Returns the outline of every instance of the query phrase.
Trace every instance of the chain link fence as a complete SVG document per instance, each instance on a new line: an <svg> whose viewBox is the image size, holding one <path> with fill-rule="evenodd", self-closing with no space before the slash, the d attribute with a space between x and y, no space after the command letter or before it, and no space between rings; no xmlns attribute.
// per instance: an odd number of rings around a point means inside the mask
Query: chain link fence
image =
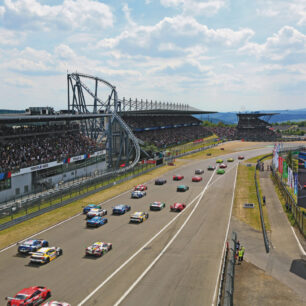
<svg viewBox="0 0 306 306"><path fill-rule="evenodd" d="M306 238L306 215L297 205L296 201L292 196L286 187L285 183L281 180L281 178L273 168L272 171L272 177L274 182L278 187L282 194L285 200L288 205L289 209L292 214L297 225L301 233L303 234L304 238Z"/></svg>
<svg viewBox="0 0 306 306"><path fill-rule="evenodd" d="M232 232L232 237L229 243L228 259L227 263L225 279L224 297L223 301L223 305L226 306L231 306L233 305L234 285L235 269L236 257L236 250L237 236L236 232Z"/></svg>

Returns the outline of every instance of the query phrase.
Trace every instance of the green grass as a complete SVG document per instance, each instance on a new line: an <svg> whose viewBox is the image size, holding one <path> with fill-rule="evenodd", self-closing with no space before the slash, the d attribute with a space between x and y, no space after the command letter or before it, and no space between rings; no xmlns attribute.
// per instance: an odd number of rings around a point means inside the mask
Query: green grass
<svg viewBox="0 0 306 306"><path fill-rule="evenodd" d="M243 164L239 164L237 178L233 215L256 230L261 231L262 229L261 224L259 207L257 197L256 189L254 180L254 176L255 166L248 167ZM266 209L267 208L263 207L263 211L265 224L267 230L270 230L270 226L268 220ZM254 203L255 208L244 208L242 205L246 203Z"/></svg>
<svg viewBox="0 0 306 306"><path fill-rule="evenodd" d="M256 163L258 159L259 159L267 155L268 154L263 154L258 156L245 160L246 163ZM266 158L263 160L269 159L267 158L271 159L271 155Z"/></svg>

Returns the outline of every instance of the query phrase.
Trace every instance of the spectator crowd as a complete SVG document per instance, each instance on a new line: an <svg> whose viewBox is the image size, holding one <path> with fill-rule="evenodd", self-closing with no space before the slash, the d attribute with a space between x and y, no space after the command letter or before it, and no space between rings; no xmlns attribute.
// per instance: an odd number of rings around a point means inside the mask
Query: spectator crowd
<svg viewBox="0 0 306 306"><path fill-rule="evenodd" d="M3 126L0 126L0 172L13 171L23 168L58 160L62 160L69 157L85 154L89 154L102 149L102 145L97 145L94 141L86 137L80 133L79 129L75 125L71 130L71 126L38 126L15 128Z"/></svg>

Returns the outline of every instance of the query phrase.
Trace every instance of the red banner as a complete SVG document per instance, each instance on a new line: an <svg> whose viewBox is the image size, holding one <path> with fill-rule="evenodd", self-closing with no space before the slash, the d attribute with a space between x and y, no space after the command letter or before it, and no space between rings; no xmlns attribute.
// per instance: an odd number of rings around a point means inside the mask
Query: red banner
<svg viewBox="0 0 306 306"><path fill-rule="evenodd" d="M283 163L284 159L281 157L279 157L278 159L279 161L278 170L282 175L283 171Z"/></svg>

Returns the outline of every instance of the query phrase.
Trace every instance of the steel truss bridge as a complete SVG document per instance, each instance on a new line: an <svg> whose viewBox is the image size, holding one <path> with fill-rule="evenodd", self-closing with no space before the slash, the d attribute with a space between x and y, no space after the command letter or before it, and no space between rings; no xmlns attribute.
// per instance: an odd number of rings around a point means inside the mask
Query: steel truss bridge
<svg viewBox="0 0 306 306"><path fill-rule="evenodd" d="M139 160L141 150L139 145L143 143L133 133L129 127L124 121L119 114L129 112L162 110L163 111L191 111L194 109L187 105L174 103L143 100L124 99L119 100L115 86L108 82L98 77L80 73L72 73L67 74L68 96L68 111L80 114L98 114L98 118L92 118L79 121L82 133L97 142L101 142L106 143L106 157L108 168L113 168L118 169L122 162L126 167L115 171L118 172L123 172L135 166Z"/></svg>

